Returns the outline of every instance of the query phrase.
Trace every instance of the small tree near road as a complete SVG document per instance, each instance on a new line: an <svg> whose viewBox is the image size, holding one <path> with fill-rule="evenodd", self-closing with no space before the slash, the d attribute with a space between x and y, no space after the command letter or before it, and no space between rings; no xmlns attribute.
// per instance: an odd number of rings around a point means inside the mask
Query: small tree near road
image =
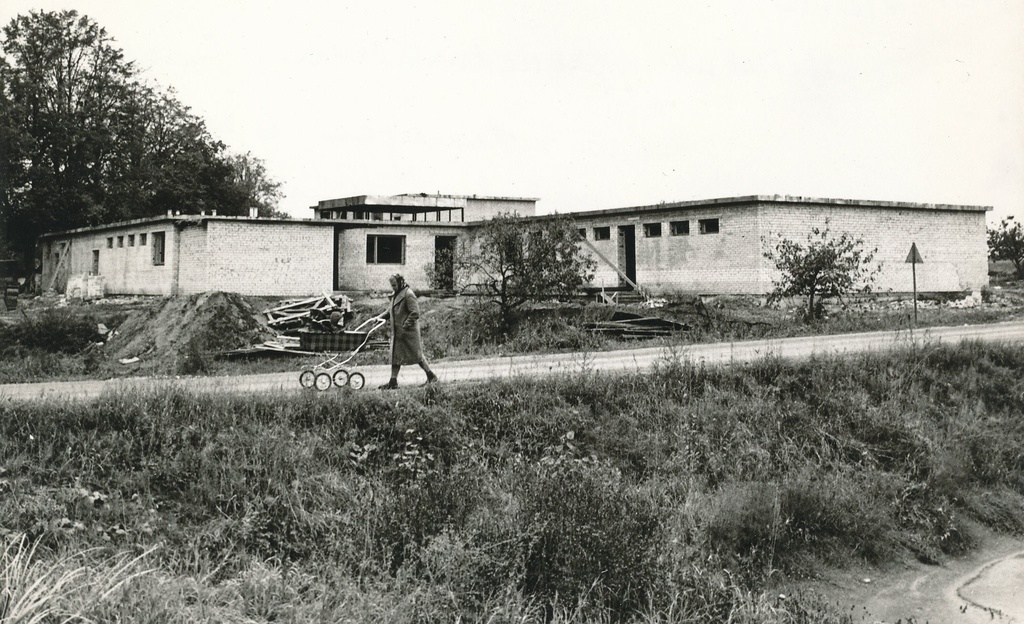
<svg viewBox="0 0 1024 624"><path fill-rule="evenodd" d="M989 258L995 261L1002 260L1012 261L1017 279L1024 279L1024 230L1019 222L1015 220L1013 216L1009 216L1001 221L999 227L988 230L988 238Z"/></svg>
<svg viewBox="0 0 1024 624"><path fill-rule="evenodd" d="M872 264L877 248L870 251L863 250L863 240L844 232L837 237L830 231L827 221L824 228L814 228L808 236L806 245L783 237L775 246L764 253L764 257L774 262L781 275L768 298L770 304L789 297L806 297L805 320L819 319L823 316L825 300L838 298L855 291L869 292L880 267Z"/></svg>
<svg viewBox="0 0 1024 624"><path fill-rule="evenodd" d="M487 221L481 228L474 241L464 243L455 254L454 265L456 279L461 287L473 283L481 286L499 307L502 331L509 331L514 310L529 301L575 294L584 284L592 280L596 262L579 247L577 228L570 217L561 215L543 219L526 219L514 214L505 213Z"/></svg>

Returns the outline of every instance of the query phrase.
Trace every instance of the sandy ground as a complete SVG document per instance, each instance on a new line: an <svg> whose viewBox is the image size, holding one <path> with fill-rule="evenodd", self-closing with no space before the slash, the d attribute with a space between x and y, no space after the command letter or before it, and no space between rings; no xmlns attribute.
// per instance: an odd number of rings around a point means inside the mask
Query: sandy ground
<svg viewBox="0 0 1024 624"><path fill-rule="evenodd" d="M825 579L813 584L813 589L844 608L849 608L856 621L892 624L941 624L1024 623L1024 539L988 534L982 538L983 547L962 558L952 559L939 565L928 565L914 561L884 571L863 569L828 572Z"/></svg>

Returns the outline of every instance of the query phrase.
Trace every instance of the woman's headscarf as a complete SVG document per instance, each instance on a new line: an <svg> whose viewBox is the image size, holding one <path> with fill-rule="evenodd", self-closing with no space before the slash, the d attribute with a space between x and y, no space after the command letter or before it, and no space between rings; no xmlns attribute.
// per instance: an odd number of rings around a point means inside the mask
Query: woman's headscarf
<svg viewBox="0 0 1024 624"><path fill-rule="evenodd" d="M407 284L404 278L401 274L397 273L391 276L390 280L393 280L395 284L394 289L396 293L400 291L407 286Z"/></svg>

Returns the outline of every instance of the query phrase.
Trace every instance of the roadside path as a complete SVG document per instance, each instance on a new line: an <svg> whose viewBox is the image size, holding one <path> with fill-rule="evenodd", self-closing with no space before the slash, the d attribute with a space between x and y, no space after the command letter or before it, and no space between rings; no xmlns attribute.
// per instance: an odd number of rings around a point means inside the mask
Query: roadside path
<svg viewBox="0 0 1024 624"><path fill-rule="evenodd" d="M980 624L994 622L1001 624L1024 623L1024 595L1020 591L1024 586L1024 539L992 533L985 531L981 548L959 558L952 558L937 566L912 561L895 565L887 571L867 569L830 571L815 589L839 603L841 609L850 604L852 613L862 614L862 622L892 624L899 622L907 624Z"/></svg>
<svg viewBox="0 0 1024 624"><path fill-rule="evenodd" d="M659 363L677 359L713 366L748 362L770 355L791 359L809 358L813 355L848 354L887 350L893 347L942 343L958 343L965 340L1012 343L1024 342L1024 320L992 324L815 336L736 342L688 345L675 347L649 347L616 351L498 357L472 360L440 361L432 365L442 382L478 381L494 378L522 376L541 376L590 370L601 371L646 371ZM107 390L128 388L145 389L181 386L193 391L232 392L299 391L298 370L291 372L218 377L156 378L130 378L0 385L0 400L34 400L42 398L95 399ZM386 382L390 373L387 365L357 367L365 377L367 390ZM422 372L416 366L404 366L399 385L416 385L423 382Z"/></svg>

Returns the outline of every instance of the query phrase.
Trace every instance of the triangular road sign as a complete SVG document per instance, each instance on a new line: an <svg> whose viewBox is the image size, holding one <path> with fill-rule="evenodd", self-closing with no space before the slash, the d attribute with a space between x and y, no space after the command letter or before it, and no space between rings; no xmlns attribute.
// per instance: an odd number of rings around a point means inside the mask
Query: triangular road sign
<svg viewBox="0 0 1024 624"><path fill-rule="evenodd" d="M916 243L912 243L910 251L905 262L914 264L919 263L923 263L923 259L918 250L916 246Z"/></svg>

